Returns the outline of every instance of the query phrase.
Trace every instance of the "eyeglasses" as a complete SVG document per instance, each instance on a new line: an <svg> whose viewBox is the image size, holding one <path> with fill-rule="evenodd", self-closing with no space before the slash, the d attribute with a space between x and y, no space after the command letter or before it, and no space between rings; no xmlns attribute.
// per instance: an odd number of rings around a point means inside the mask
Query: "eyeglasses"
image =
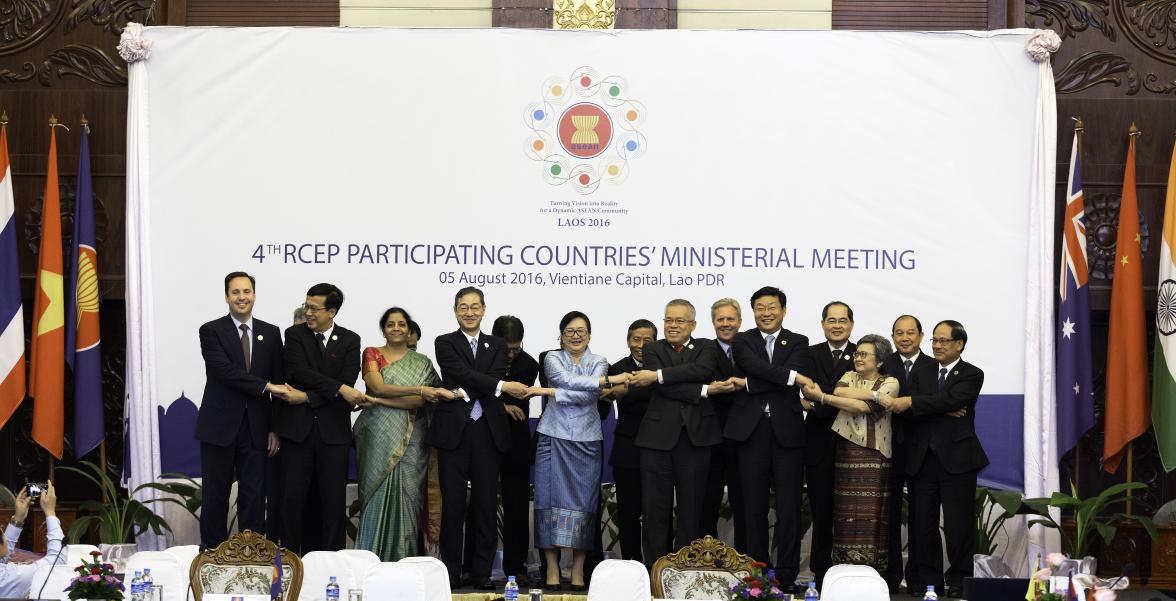
<svg viewBox="0 0 1176 601"><path fill-rule="evenodd" d="M459 305L455 308L457 313L475 313L483 309L483 305L475 303L471 305Z"/></svg>
<svg viewBox="0 0 1176 601"><path fill-rule="evenodd" d="M682 318L664 318L663 323L668 326L669 325L673 325L682 326L688 324L694 323L694 320L690 320Z"/></svg>
<svg viewBox="0 0 1176 601"><path fill-rule="evenodd" d="M852 321L845 317L839 318L834 318L830 317L823 320L826 325L848 325Z"/></svg>
<svg viewBox="0 0 1176 601"><path fill-rule="evenodd" d="M857 359L864 359L873 356L873 353L868 352L864 351L858 351L854 352L852 356Z"/></svg>
<svg viewBox="0 0 1176 601"><path fill-rule="evenodd" d="M313 306L308 304L304 304L302 308L305 313L314 314L321 312L325 312L328 308Z"/></svg>
<svg viewBox="0 0 1176 601"><path fill-rule="evenodd" d="M957 339L951 338L937 338L933 337L930 342L933 344L947 344L951 342L957 341Z"/></svg>
<svg viewBox="0 0 1176 601"><path fill-rule="evenodd" d="M570 338L575 337L583 337L588 334L588 330L585 328L567 328L562 331L564 335Z"/></svg>

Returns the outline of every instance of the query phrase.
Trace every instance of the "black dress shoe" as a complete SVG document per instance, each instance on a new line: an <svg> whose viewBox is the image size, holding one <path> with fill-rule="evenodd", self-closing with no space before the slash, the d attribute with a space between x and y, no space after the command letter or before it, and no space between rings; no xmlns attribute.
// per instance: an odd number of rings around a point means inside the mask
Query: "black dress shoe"
<svg viewBox="0 0 1176 601"><path fill-rule="evenodd" d="M484 577L486 578L476 579L476 589L483 591L490 591L495 590L496 586L494 582L488 577Z"/></svg>
<svg viewBox="0 0 1176 601"><path fill-rule="evenodd" d="M907 590L908 595L913 598L924 598L926 590L925 587L926 586L922 587L914 585L908 585Z"/></svg>
<svg viewBox="0 0 1176 601"><path fill-rule="evenodd" d="M546 592L551 591L561 591L562 587L560 583L551 584L551 583L544 582L542 586L542 590Z"/></svg>
<svg viewBox="0 0 1176 601"><path fill-rule="evenodd" d="M949 598L958 599L962 599L963 597L962 589L957 587L949 586L946 589L945 596Z"/></svg>
<svg viewBox="0 0 1176 601"><path fill-rule="evenodd" d="M574 592L582 592L587 590L587 585L585 584L578 585L574 584L570 584L568 589Z"/></svg>

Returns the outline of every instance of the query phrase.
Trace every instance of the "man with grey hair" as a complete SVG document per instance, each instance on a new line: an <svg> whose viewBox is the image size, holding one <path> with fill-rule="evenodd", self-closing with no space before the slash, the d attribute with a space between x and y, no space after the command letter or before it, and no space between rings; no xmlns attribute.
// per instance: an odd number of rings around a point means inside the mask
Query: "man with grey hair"
<svg viewBox="0 0 1176 601"><path fill-rule="evenodd" d="M692 338L696 326L694 306L688 300L676 299L666 304L663 323L665 339L645 344L643 351L645 369L635 372L630 385L653 387L650 402L637 434L636 444L641 450L641 472L645 531L644 558L648 565L675 549L688 544L702 534L702 508L710 462L711 449L722 441L722 433L710 396L734 391L732 381L717 382L718 346L709 340ZM677 500L677 532L673 532L675 496Z"/></svg>
<svg viewBox="0 0 1176 601"><path fill-rule="evenodd" d="M746 547L746 537L736 442L725 440L712 450L711 470L708 475L703 510L703 533L718 538L718 522L725 490L732 511L734 547L742 552ZM714 342L721 358L717 363L717 379L743 378L745 374L734 361L731 346L742 325L741 305L734 298L722 298L711 304L711 316L716 338ZM742 394L744 390L740 387L730 393L712 395L710 399L716 411L721 428L725 426L733 399Z"/></svg>

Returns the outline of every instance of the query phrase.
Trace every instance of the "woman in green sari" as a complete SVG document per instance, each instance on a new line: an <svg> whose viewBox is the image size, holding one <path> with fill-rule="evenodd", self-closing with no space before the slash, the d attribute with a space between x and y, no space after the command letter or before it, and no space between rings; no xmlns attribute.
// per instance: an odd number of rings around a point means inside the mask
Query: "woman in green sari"
<svg viewBox="0 0 1176 601"><path fill-rule="evenodd" d="M384 561L396 561L407 556L418 555L417 541L422 485L427 470L428 454L424 443L430 406L425 404L452 398L451 391L433 387L441 382L429 358L407 348L410 316L404 309L394 307L386 310L379 322L387 344L379 348L369 347L363 351L363 376L369 400L353 427L356 441L361 510L356 547L374 552Z"/></svg>

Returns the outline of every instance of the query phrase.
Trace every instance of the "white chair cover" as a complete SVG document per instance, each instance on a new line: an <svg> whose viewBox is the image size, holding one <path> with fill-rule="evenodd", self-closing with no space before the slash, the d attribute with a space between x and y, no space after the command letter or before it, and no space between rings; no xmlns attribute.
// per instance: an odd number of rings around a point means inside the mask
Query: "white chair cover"
<svg viewBox="0 0 1176 601"><path fill-rule="evenodd" d="M341 556L347 558L350 565L355 582L362 583L369 567L381 562L380 557L371 551L360 549L344 549L336 552Z"/></svg>
<svg viewBox="0 0 1176 601"><path fill-rule="evenodd" d="M169 554L176 558L180 566L181 582L181 586L184 591L184 595L182 598L186 601L192 599L190 587L190 575L191 565L193 561L199 553L199 545L181 545L167 548L163 551Z"/></svg>
<svg viewBox="0 0 1176 601"><path fill-rule="evenodd" d="M336 552L320 551L316 551L305 554L302 559L303 567L303 578L298 601L324 601L326 588L331 576L335 576L340 588L340 599L346 599L349 590L359 588L360 579L354 575L352 565L347 556Z"/></svg>
<svg viewBox="0 0 1176 601"><path fill-rule="evenodd" d="M66 566L75 567L82 565L83 560L91 560L91 551L99 551L97 546L86 544L68 544L66 554Z"/></svg>
<svg viewBox="0 0 1176 601"><path fill-rule="evenodd" d="M175 555L162 551L141 551L133 554L128 560L126 566L126 574L130 574L133 579L134 572L150 569L154 585L162 587L162 599L155 599L151 601L184 601L187 596L187 584L188 578L186 566L182 566L179 560Z"/></svg>
<svg viewBox="0 0 1176 601"><path fill-rule="evenodd" d="M399 562L415 566L421 573L424 578L427 601L451 601L452 593L450 586L448 571L443 562L436 558L428 556L402 558Z"/></svg>
<svg viewBox="0 0 1176 601"><path fill-rule="evenodd" d="M413 564L383 562L370 566L363 581L363 593L365 601L427 601L427 597L424 577L421 571Z"/></svg>
<svg viewBox="0 0 1176 601"><path fill-rule="evenodd" d="M825 601L888 601L890 597L887 583L872 567L860 565L852 565L842 564L831 567L827 572L823 584L825 589L821 591L821 599Z"/></svg>
<svg viewBox="0 0 1176 601"><path fill-rule="evenodd" d="M640 562L632 560L616 560L610 559L600 562L593 571L588 593L588 601L648 601L651 597L650 576L644 565Z"/></svg>
<svg viewBox="0 0 1176 601"><path fill-rule="evenodd" d="M39 567L34 574L28 595L29 599L36 599L40 591L40 599L69 600L68 593L63 591L76 574L75 569L77 565L67 565L57 564L52 566L44 565Z"/></svg>

